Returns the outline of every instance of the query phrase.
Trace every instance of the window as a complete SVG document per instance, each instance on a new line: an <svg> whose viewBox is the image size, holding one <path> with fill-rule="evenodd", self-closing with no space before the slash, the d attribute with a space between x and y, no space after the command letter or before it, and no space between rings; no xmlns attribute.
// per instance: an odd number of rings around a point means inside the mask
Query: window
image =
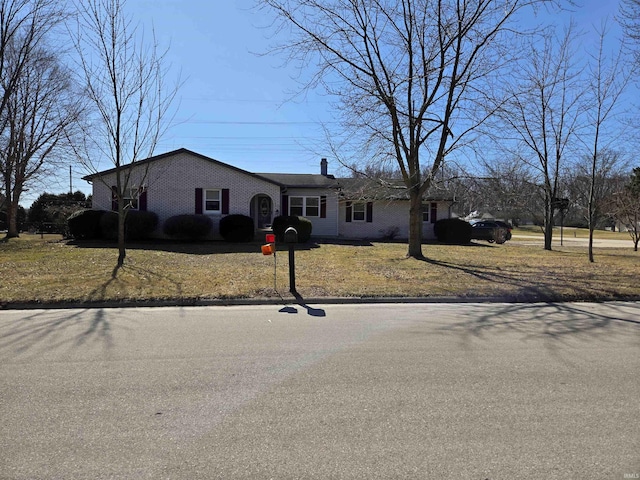
<svg viewBox="0 0 640 480"><path fill-rule="evenodd" d="M205 190L205 196L204 200L205 206L205 212L212 213L221 213L221 191L218 189L212 189L210 190Z"/></svg>
<svg viewBox="0 0 640 480"><path fill-rule="evenodd" d="M320 217L320 197L299 197L291 196L289 199L289 215L292 215L308 217Z"/></svg>
<svg viewBox="0 0 640 480"><path fill-rule="evenodd" d="M356 203L352 204L352 218L354 222L363 221L365 221L366 207L364 203Z"/></svg>
<svg viewBox="0 0 640 480"><path fill-rule="evenodd" d="M435 223L437 219L437 203L433 202L434 203L422 203L422 221L426 223L427 222Z"/></svg>
<svg viewBox="0 0 640 480"><path fill-rule="evenodd" d="M123 194L123 201L126 208L133 210L138 210L139 206L138 203L139 191L138 187L133 187L125 190Z"/></svg>
<svg viewBox="0 0 640 480"><path fill-rule="evenodd" d="M304 216L304 203L305 197L290 197L289 211L289 215Z"/></svg>

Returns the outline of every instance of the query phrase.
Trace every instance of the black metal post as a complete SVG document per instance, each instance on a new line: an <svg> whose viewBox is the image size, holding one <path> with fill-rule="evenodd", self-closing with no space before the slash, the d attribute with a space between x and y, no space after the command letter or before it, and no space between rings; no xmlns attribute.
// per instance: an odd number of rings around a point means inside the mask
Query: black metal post
<svg viewBox="0 0 640 480"><path fill-rule="evenodd" d="M294 245L289 243L289 266L290 288L290 293L295 295L297 294L295 282L295 264Z"/></svg>

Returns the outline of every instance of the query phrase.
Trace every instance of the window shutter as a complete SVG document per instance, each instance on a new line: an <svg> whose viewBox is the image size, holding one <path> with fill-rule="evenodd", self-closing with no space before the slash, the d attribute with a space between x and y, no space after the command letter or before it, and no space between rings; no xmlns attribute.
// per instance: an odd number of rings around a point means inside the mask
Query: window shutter
<svg viewBox="0 0 640 480"><path fill-rule="evenodd" d="M196 188L195 191L195 213L198 214L202 214L203 212L203 189L201 188Z"/></svg>
<svg viewBox="0 0 640 480"><path fill-rule="evenodd" d="M346 205L346 216L345 221L347 222L351 222L352 220L352 202L347 202Z"/></svg>
<svg viewBox="0 0 640 480"><path fill-rule="evenodd" d="M224 214L229 214L229 189L222 189L221 209L221 213Z"/></svg>
<svg viewBox="0 0 640 480"><path fill-rule="evenodd" d="M320 218L326 218L327 214L327 197L325 196L321 196L320 199Z"/></svg>
<svg viewBox="0 0 640 480"><path fill-rule="evenodd" d="M113 211L118 211L118 207L117 186L112 186L111 189L111 198L112 196L111 209Z"/></svg>
<svg viewBox="0 0 640 480"><path fill-rule="evenodd" d="M282 210L280 214L283 216L288 216L289 212L289 196L287 195L282 195Z"/></svg>
<svg viewBox="0 0 640 480"><path fill-rule="evenodd" d="M372 223L373 221L373 202L367 202L366 205L366 222L368 223Z"/></svg>
<svg viewBox="0 0 640 480"><path fill-rule="evenodd" d="M142 211L147 211L147 189L143 186L140 191L138 205L139 210Z"/></svg>
<svg viewBox="0 0 640 480"><path fill-rule="evenodd" d="M431 223L436 223L437 219L437 203L433 202L435 203L431 203L430 220Z"/></svg>

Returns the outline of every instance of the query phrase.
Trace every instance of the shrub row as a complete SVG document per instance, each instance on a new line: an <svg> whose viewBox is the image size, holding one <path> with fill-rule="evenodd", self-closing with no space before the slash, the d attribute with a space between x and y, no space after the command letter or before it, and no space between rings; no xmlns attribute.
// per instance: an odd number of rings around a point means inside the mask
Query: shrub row
<svg viewBox="0 0 640 480"><path fill-rule="evenodd" d="M305 243L309 241L312 233L312 224L310 220L304 217L296 216L279 216L274 218L272 226L274 232L276 236L276 240L279 242L284 242L284 233L287 228L292 227L296 229L298 233L298 243Z"/></svg>
<svg viewBox="0 0 640 480"><path fill-rule="evenodd" d="M116 240L118 236L118 216L116 212L100 210L81 210L71 215L67 221L69 233L69 237L76 239L99 239ZM125 221L125 236L127 240L140 240L148 238L158 225L158 217L154 212L132 211L128 211Z"/></svg>
<svg viewBox="0 0 640 480"><path fill-rule="evenodd" d="M472 226L467 222L458 218L449 218L436 221L434 225L434 232L438 241L443 243L464 245L470 243L472 232Z"/></svg>
<svg viewBox="0 0 640 480"><path fill-rule="evenodd" d="M80 240L99 239L116 240L118 235L118 216L116 212L100 210L82 210L71 215L68 219L69 237ZM213 222L209 216L198 214L173 215L163 223L163 233L168 236L177 240L195 241L205 238L212 232ZM254 239L254 220L247 216L235 214L226 216L222 218L219 225L220 234L227 242L247 242ZM130 210L127 214L125 222L125 232L127 240L140 240L148 238L158 225L158 218L155 213Z"/></svg>

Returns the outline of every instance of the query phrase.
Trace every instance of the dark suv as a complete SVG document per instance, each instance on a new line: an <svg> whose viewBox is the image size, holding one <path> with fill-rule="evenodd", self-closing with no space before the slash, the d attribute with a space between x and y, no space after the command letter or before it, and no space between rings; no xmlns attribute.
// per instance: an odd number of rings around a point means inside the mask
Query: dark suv
<svg viewBox="0 0 640 480"><path fill-rule="evenodd" d="M508 228L501 225L495 221L490 221L480 220L472 223L472 232L471 239L485 240L491 243L503 244L511 237L510 232Z"/></svg>

